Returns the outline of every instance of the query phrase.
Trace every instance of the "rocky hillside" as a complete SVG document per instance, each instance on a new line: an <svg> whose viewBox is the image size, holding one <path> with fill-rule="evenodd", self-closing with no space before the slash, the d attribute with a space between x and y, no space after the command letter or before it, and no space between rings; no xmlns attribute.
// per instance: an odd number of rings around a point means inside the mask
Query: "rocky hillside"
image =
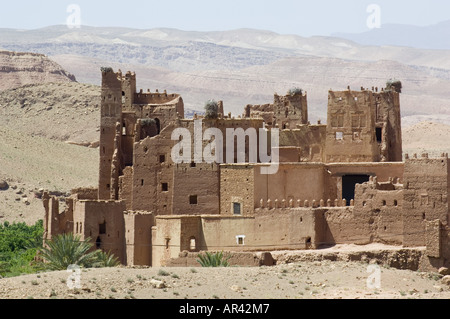
<svg viewBox="0 0 450 319"><path fill-rule="evenodd" d="M450 115L448 102L450 95L447 89L450 81L450 50L429 50L418 48L387 46L370 46L335 37L302 37L294 35L285 35L263 30L242 29L219 32L194 32L163 28L147 30L138 30L127 28L100 28L84 26L76 30L71 30L64 26L54 26L41 29L21 31L9 29L0 29L0 46L6 50L39 52L48 56L77 77L80 82L100 85L99 67L110 66L116 69L136 71L138 88L166 90L182 94L186 108L201 110L204 102L210 99L223 100L226 110L236 115L241 115L244 105L271 103L274 92L282 94L293 87L300 87L307 91L311 122L325 119L328 89L343 90L349 85L353 88L383 86L390 77L400 79L403 84L402 104L403 116L410 116L409 121L413 124L419 122L418 117L424 115L438 117L443 114Z"/></svg>
<svg viewBox="0 0 450 319"><path fill-rule="evenodd" d="M37 136L65 142L70 141L81 143L91 143L99 140L98 129L100 122L100 88L96 86L74 82L32 84L0 92L0 125L21 133L26 136Z"/></svg>
<svg viewBox="0 0 450 319"><path fill-rule="evenodd" d="M44 55L40 54L4 51L0 51L0 91L18 87L28 84L55 82L72 82L76 81L75 76L65 71L61 66Z"/></svg>

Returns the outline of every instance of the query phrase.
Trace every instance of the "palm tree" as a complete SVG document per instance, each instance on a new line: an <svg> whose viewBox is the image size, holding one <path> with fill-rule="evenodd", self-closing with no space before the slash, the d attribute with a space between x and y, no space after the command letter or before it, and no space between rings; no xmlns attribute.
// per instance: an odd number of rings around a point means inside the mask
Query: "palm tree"
<svg viewBox="0 0 450 319"><path fill-rule="evenodd" d="M227 267L229 266L229 262L228 262L231 257L231 255L230 255L226 257L224 256L223 252L217 252L213 253L205 252L204 256L203 254L198 254L198 257L197 262L203 267Z"/></svg>
<svg viewBox="0 0 450 319"><path fill-rule="evenodd" d="M91 267L97 258L97 251L88 252L93 246L90 242L91 238L87 238L85 241L81 241L80 236L75 236L71 233L63 234L58 235L46 242L46 247L43 247L40 251L40 255L48 262L44 265L51 270L66 270L69 265L73 265L75 264L81 267Z"/></svg>
<svg viewBox="0 0 450 319"><path fill-rule="evenodd" d="M94 263L94 267L114 267L119 265L119 263L118 258L113 255L109 250L109 252L105 252L101 250L97 250L96 253L97 253L96 257L97 261Z"/></svg>

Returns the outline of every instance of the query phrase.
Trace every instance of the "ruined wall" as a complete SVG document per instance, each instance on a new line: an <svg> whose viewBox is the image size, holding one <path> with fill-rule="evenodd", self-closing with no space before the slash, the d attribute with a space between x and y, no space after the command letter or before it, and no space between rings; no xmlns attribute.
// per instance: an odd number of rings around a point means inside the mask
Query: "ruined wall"
<svg viewBox="0 0 450 319"><path fill-rule="evenodd" d="M96 188L77 188L71 190L72 197L73 197L79 200L97 200L98 198L98 189Z"/></svg>
<svg viewBox="0 0 450 319"><path fill-rule="evenodd" d="M48 192L44 192L42 199L45 212L44 215L44 230L43 239L50 239L54 236L65 233L73 232L73 212L76 201L74 197L66 198L66 202L67 206L64 211L60 212L60 203L58 198L54 196L49 196Z"/></svg>
<svg viewBox="0 0 450 319"><path fill-rule="evenodd" d="M308 123L308 115L307 96L306 92L299 90L298 91L288 92L284 97L274 93L274 99L273 104L255 105L246 105L243 116L246 118L262 118L268 127L277 127L281 129L293 129L297 127L297 125L304 125Z"/></svg>
<svg viewBox="0 0 450 319"><path fill-rule="evenodd" d="M121 201L77 201L74 206L73 217L73 232L80 235L82 241L90 237L94 244L94 248L112 252L122 263L126 263L125 248L125 227L123 213L125 210L125 203Z"/></svg>
<svg viewBox="0 0 450 319"><path fill-rule="evenodd" d="M127 210L131 210L132 206L133 174L133 167L127 167L122 171L123 175L119 177L119 199L124 201L126 205Z"/></svg>
<svg viewBox="0 0 450 319"><path fill-rule="evenodd" d="M402 245L403 241L403 221L402 217L403 197L403 184L396 184L392 182L378 183L376 178L372 178L368 183L356 185L355 197L354 218L367 228L365 232L370 235L370 242L378 242L386 244L398 245Z"/></svg>
<svg viewBox="0 0 450 319"><path fill-rule="evenodd" d="M378 147L375 134L375 112L372 92L366 91L354 91L348 90L339 92L329 91L328 104L328 114L326 144L326 154L325 159L327 163L340 162L375 162L379 161Z"/></svg>
<svg viewBox="0 0 450 319"><path fill-rule="evenodd" d="M308 115L307 96L306 92L301 92L299 91L291 94L289 93L284 96L274 95L274 116L276 125L281 129L287 129L294 128L298 125L308 123Z"/></svg>
<svg viewBox="0 0 450 319"><path fill-rule="evenodd" d="M376 128L381 129L381 141L378 143L380 156L380 161L394 162L398 161L402 161L402 138L401 125L400 102L400 94L394 90L388 90L382 89L383 91L374 93L375 108L376 116L375 114Z"/></svg>
<svg viewBox="0 0 450 319"><path fill-rule="evenodd" d="M448 206L449 180L449 161L446 156L434 159L430 159L425 155L420 158L416 158L406 159L405 163L404 184L404 204L403 209L404 231L404 246L425 246L426 242L426 221L432 221L439 220L443 227L448 226L449 217Z"/></svg>
<svg viewBox="0 0 450 319"><path fill-rule="evenodd" d="M148 137L141 141L137 142L134 146L133 174L131 206L131 210L144 211L149 211L158 214L172 214L172 201L174 184L173 179L173 163L171 159L171 150L174 144L171 140L171 136L173 125L163 130L160 135L152 137Z"/></svg>
<svg viewBox="0 0 450 319"><path fill-rule="evenodd" d="M119 69L118 74L121 81L121 94L122 96L121 101L123 108L124 111L131 111L133 106L135 97L136 89L136 74L133 72L128 71L123 77L122 73Z"/></svg>
<svg viewBox="0 0 450 319"><path fill-rule="evenodd" d="M370 90L362 88L360 92L350 90L338 92L330 91L328 101L328 120L326 144L326 162L397 162L402 161L402 147L400 101L400 94L394 90L382 90L378 93L378 88Z"/></svg>
<svg viewBox="0 0 450 319"><path fill-rule="evenodd" d="M280 130L280 147L291 147L293 146L298 148L298 159L295 161L293 156L286 156L282 150L280 150L280 162L286 162L290 161L294 162L324 162L326 130L326 125L297 125L296 127L288 130ZM285 156L292 160L286 160L284 156Z"/></svg>
<svg viewBox="0 0 450 319"><path fill-rule="evenodd" d="M394 163L334 163L326 164L326 168L329 175L329 181L328 187L332 187L328 191L336 196L334 197L340 200L345 198L345 191L343 183L343 178L346 176L367 176L367 182L370 176L377 177L378 182L386 182L390 180L397 182L398 180L403 181L404 165L401 161Z"/></svg>
<svg viewBox="0 0 450 319"><path fill-rule="evenodd" d="M121 141L120 145L121 149L121 169L122 171L125 167L129 167L133 165L133 155L134 143L136 138L135 134L137 133L135 131L138 118L136 116L134 112L123 112L122 115Z"/></svg>
<svg viewBox="0 0 450 319"><path fill-rule="evenodd" d="M102 70L101 112L100 133L100 141L99 146L100 152L99 175L99 186L98 188L99 194L98 198L104 200L110 199L111 193L111 168L115 146L114 140L116 136L116 124L121 123L122 117L122 109L121 107L122 93L121 73L115 73L109 69Z"/></svg>

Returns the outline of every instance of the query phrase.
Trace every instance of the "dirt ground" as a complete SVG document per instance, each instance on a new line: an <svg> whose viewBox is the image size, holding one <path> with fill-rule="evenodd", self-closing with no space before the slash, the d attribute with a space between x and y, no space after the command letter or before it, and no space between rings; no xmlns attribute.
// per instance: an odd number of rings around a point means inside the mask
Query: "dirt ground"
<svg viewBox="0 0 450 319"><path fill-rule="evenodd" d="M233 267L213 268L191 267L182 268L122 267L94 269L82 269L74 272L66 271L48 272L11 278L0 279L0 299L180 299L260 299L264 300L277 299L450 299L450 287L442 282L442 277L436 273L402 270L365 262L321 260L290 263L273 266L251 267Z"/></svg>

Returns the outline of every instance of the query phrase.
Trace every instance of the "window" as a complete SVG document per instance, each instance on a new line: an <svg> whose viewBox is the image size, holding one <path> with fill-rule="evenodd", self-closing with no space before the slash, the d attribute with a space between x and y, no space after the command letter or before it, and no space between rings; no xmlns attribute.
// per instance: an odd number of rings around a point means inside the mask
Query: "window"
<svg viewBox="0 0 450 319"><path fill-rule="evenodd" d="M236 236L236 239L237 245L245 245L245 235L240 235Z"/></svg>
<svg viewBox="0 0 450 319"><path fill-rule="evenodd" d="M162 183L161 186L163 192L167 192L168 190L168 183Z"/></svg>
<svg viewBox="0 0 450 319"><path fill-rule="evenodd" d="M382 128L376 128L376 138L378 143L382 143Z"/></svg>
<svg viewBox="0 0 450 319"><path fill-rule="evenodd" d="M189 198L189 203L192 205L196 205L198 204L198 200L197 195L190 195Z"/></svg>
<svg viewBox="0 0 450 319"><path fill-rule="evenodd" d="M190 240L190 249L191 251L195 251L197 249L196 246L196 241L195 237L191 237Z"/></svg>
<svg viewBox="0 0 450 319"><path fill-rule="evenodd" d="M164 163L166 160L166 159L165 155L160 155L159 157L159 161L160 163Z"/></svg>
<svg viewBox="0 0 450 319"><path fill-rule="evenodd" d="M101 224L99 224L99 234L106 234L106 223L105 221Z"/></svg>
<svg viewBox="0 0 450 319"><path fill-rule="evenodd" d="M191 168L195 168L196 167L196 163L195 162L191 162L190 165Z"/></svg>
<svg viewBox="0 0 450 319"><path fill-rule="evenodd" d="M343 132L336 132L336 140L343 140L344 138Z"/></svg>
<svg viewBox="0 0 450 319"><path fill-rule="evenodd" d="M241 203L235 202L233 204L233 214L236 215L241 215Z"/></svg>
<svg viewBox="0 0 450 319"><path fill-rule="evenodd" d="M165 241L165 248L168 249L169 249L169 248L170 244L169 246L170 242L170 238L166 238Z"/></svg>

